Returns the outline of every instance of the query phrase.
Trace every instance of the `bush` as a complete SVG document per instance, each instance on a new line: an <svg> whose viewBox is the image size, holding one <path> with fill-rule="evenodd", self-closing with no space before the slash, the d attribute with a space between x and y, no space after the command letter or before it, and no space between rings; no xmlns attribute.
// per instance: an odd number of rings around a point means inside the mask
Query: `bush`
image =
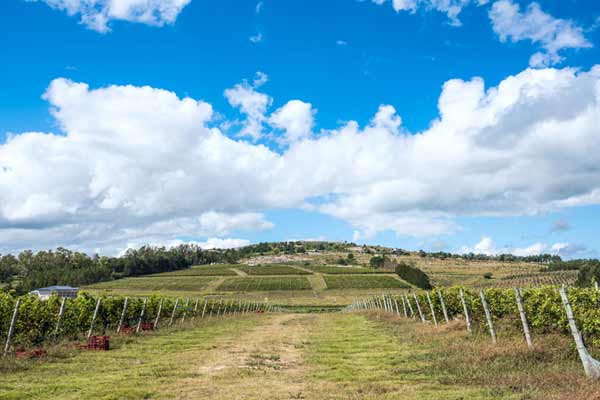
<svg viewBox="0 0 600 400"><path fill-rule="evenodd" d="M428 290L433 288L430 282L430 280L427 274L415 266L405 262L401 262L396 265L395 271L402 279L422 289Z"/></svg>
<svg viewBox="0 0 600 400"><path fill-rule="evenodd" d="M378 269L383 267L386 260L386 257L384 256L372 256L370 260L370 266L374 269Z"/></svg>
<svg viewBox="0 0 600 400"><path fill-rule="evenodd" d="M582 287L591 286L593 278L596 282L600 282L600 265L597 263L590 263L580 267L576 283L577 286Z"/></svg>
<svg viewBox="0 0 600 400"><path fill-rule="evenodd" d="M492 279L493 274L491 272L487 272L483 274L484 279Z"/></svg>

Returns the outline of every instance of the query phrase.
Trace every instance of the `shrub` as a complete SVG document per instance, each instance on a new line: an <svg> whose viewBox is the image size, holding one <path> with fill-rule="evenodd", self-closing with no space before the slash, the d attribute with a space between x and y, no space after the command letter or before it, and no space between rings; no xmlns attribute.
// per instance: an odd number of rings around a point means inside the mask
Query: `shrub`
<svg viewBox="0 0 600 400"><path fill-rule="evenodd" d="M491 272L487 272L483 274L484 279L492 279L493 274Z"/></svg>
<svg viewBox="0 0 600 400"><path fill-rule="evenodd" d="M401 262L396 265L395 272L404 280L422 289L428 290L433 288L430 282L430 280L427 274L415 266L405 262Z"/></svg>
<svg viewBox="0 0 600 400"><path fill-rule="evenodd" d="M370 266L374 269L378 269L383 267L386 260L385 256L372 256L370 260Z"/></svg>

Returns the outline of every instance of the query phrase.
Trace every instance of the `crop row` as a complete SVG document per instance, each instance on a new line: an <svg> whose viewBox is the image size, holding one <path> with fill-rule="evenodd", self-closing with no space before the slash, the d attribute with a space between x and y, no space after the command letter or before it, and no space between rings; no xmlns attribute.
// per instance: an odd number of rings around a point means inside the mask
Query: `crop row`
<svg viewBox="0 0 600 400"><path fill-rule="evenodd" d="M251 291L291 290L309 290L312 288L310 283L306 277L292 276L286 277L243 277L226 279L217 289L221 291L234 291L238 292Z"/></svg>
<svg viewBox="0 0 600 400"><path fill-rule="evenodd" d="M237 268L249 275L310 275L311 273L291 266L285 265L258 265L256 266L244 266Z"/></svg>
<svg viewBox="0 0 600 400"><path fill-rule="evenodd" d="M80 339L90 328L92 320L99 298L82 292L76 299L65 299L64 310L61 317L58 331L56 331L62 299L53 296L47 300L39 300L36 296L28 295L20 298L12 342L17 346L36 346L50 340L59 339L73 340ZM213 300L195 299L182 300L153 296L147 298L141 322L158 322L159 327L168 324L172 321L181 321L185 317L192 318L202 313L209 315L224 311L226 306L229 312L238 311L248 307L248 303L236 301L225 302ZM139 323L144 305L144 298L129 298L123 314L126 298L120 296L100 298L97 316L94 326L94 333L115 332L123 316L123 326L134 326ZM3 344L6 340L17 299L7 294L0 293L0 338Z"/></svg>
<svg viewBox="0 0 600 400"><path fill-rule="evenodd" d="M323 275L328 289L360 289L383 288L408 288L408 285L392 276L382 275L371 275L367 276L363 275Z"/></svg>

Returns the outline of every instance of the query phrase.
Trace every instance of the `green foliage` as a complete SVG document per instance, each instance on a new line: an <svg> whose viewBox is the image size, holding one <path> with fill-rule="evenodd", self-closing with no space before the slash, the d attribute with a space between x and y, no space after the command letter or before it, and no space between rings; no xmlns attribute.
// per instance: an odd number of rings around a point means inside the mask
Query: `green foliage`
<svg viewBox="0 0 600 400"><path fill-rule="evenodd" d="M249 275L309 275L309 272L286 265L278 265L274 264L272 265L243 266L237 268Z"/></svg>
<svg viewBox="0 0 600 400"><path fill-rule="evenodd" d="M493 278L493 274L491 272L487 272L483 274L484 279L491 279Z"/></svg>
<svg viewBox="0 0 600 400"><path fill-rule="evenodd" d="M283 277L250 277L228 278L218 287L218 290L223 291L235 291L239 292L250 291L262 291L285 290L309 290L312 288L307 278L298 276L285 276Z"/></svg>
<svg viewBox="0 0 600 400"><path fill-rule="evenodd" d="M600 282L600 261L596 260L586 260L586 263L580 265L576 285L582 287L586 287L592 284L593 281Z"/></svg>
<svg viewBox="0 0 600 400"><path fill-rule="evenodd" d="M360 289L383 288L406 288L409 286L392 276L380 275L348 275L342 274L340 275L325 275L324 278L328 289Z"/></svg>
<svg viewBox="0 0 600 400"><path fill-rule="evenodd" d="M53 339L57 323L60 306L62 299L53 296L48 300L39 300L37 296L27 295L21 298L13 341L14 345L27 347L38 346ZM89 329L98 298L82 292L76 299L66 299L64 312L57 338L66 338L72 340L82 339ZM125 297L119 296L107 297L103 295L94 330L94 334L108 334L115 333L122 313ZM16 302L16 298L0 292L0 341L4 344ZM124 318L124 325L134 326L138 323L143 305L144 298L129 298ZM229 312L242 310L247 304L240 301L230 301L224 302L208 301L206 313L217 313L220 309L222 313L226 306ZM142 322L154 322L158 312L161 299L156 296L147 297L147 304ZM181 299L173 315L178 321L185 315L192 317L196 303L195 299ZM172 315L176 300L169 298L163 298L159 326L165 326ZM201 313L205 300L199 299L197 315Z"/></svg>
<svg viewBox="0 0 600 400"><path fill-rule="evenodd" d="M328 274L361 274L384 273L389 273L386 271L378 271L370 268L358 267L349 267L327 266L306 266L305 268L309 269L316 272Z"/></svg>
<svg viewBox="0 0 600 400"><path fill-rule="evenodd" d="M405 262L401 262L396 265L395 272L404 280L422 289L431 289L432 287L430 280L427 274L415 266L409 264Z"/></svg>
<svg viewBox="0 0 600 400"><path fill-rule="evenodd" d="M384 265L387 257L378 255L376 256L371 257L370 262L370 264L371 268L376 269L382 268Z"/></svg>

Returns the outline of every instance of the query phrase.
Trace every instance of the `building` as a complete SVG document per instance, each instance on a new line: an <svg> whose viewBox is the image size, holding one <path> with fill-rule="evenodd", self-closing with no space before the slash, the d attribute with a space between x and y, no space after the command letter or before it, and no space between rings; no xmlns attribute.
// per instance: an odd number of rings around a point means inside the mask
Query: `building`
<svg viewBox="0 0 600 400"><path fill-rule="evenodd" d="M46 300L53 294L59 297L76 298L79 290L79 288L77 288L66 286L52 286L48 287L37 289L30 292L30 293L38 296L42 300Z"/></svg>

